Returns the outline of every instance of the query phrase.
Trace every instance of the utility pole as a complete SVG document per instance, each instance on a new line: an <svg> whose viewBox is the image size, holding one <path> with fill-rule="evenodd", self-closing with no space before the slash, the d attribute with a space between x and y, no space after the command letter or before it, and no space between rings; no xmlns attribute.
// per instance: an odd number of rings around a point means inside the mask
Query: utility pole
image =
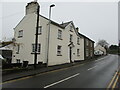
<svg viewBox="0 0 120 90"><path fill-rule="evenodd" d="M37 19L36 28L36 32L35 36L36 34L35 41L35 47L34 60L34 69L36 69L37 60L37 56L38 46L38 33L39 21L39 10L40 6L38 4L37 13Z"/></svg>
<svg viewBox="0 0 120 90"><path fill-rule="evenodd" d="M49 25L48 32L48 36L47 47L47 51L48 49L47 54L47 65L48 67L48 63L49 53L49 46L50 34L50 29L51 19L50 21L51 17L51 7L52 7L56 6L53 4L51 6L50 4L49 13Z"/></svg>

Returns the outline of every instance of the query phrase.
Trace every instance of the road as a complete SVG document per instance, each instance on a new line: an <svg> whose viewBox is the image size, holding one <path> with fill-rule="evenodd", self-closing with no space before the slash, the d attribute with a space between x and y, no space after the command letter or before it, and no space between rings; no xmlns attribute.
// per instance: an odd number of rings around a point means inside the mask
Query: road
<svg viewBox="0 0 120 90"><path fill-rule="evenodd" d="M114 77L118 68L118 56L116 55L109 55L100 59L83 64L78 65L71 67L62 69L49 72L41 74L35 76L31 76L12 81L6 82L2 84L3 88L106 88L111 85L110 84L114 85L114 87L116 86L114 82L112 83L112 81L113 77ZM116 81L115 79L114 81Z"/></svg>

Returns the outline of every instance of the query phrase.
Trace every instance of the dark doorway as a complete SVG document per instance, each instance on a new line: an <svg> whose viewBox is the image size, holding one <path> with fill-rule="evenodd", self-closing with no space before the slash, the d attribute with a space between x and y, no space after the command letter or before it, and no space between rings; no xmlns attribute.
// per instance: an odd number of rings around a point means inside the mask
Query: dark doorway
<svg viewBox="0 0 120 90"><path fill-rule="evenodd" d="M70 63L72 63L72 47L70 47L70 54L69 52L70 59Z"/></svg>

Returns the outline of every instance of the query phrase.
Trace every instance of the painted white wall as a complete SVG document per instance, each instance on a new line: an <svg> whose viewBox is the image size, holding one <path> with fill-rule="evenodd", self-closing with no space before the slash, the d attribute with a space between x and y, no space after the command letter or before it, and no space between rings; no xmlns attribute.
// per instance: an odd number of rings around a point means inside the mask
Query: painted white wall
<svg viewBox="0 0 120 90"><path fill-rule="evenodd" d="M32 50L32 43L34 43L35 34L35 30L36 24L35 25L36 21L36 14L28 14L30 15L26 15L23 19L15 28L14 38L16 39L15 43L18 44L20 44L20 49L19 54L16 54L16 47L14 47L13 53L13 57L14 55L12 62L15 63L16 63L16 59L20 59L22 63L22 61L27 61L28 59L29 63L33 63L33 55L31 54ZM21 30L23 30L23 37L19 38L18 37L18 32Z"/></svg>
<svg viewBox="0 0 120 90"><path fill-rule="evenodd" d="M32 53L32 44L36 43L35 42L36 25L36 21L37 15L35 14L29 14L27 15L26 15L23 19L18 25L15 29L15 34L14 32L15 36L14 36L16 40L15 44L16 43L20 44L20 50L19 54L16 54L16 48L15 46L13 52L13 56L15 55L15 57L13 57L13 61L12 59L13 63L16 63L16 59L21 59L21 63L23 61L29 61L29 64L33 64L34 62L34 54L30 54ZM41 45L41 51L39 55L38 53L38 61L36 62L41 62L46 63L46 37L48 28L47 23L48 25L48 20L47 20L42 17L40 17L39 27L40 26L42 26L42 34L40 35L38 35L38 43L42 44ZM23 30L23 36L22 38L18 38L18 34L19 30Z"/></svg>
<svg viewBox="0 0 120 90"><path fill-rule="evenodd" d="M68 46L66 45L69 45L65 43L67 42L66 35L66 30L58 27L54 25L51 24L50 35L50 42L49 46L50 44L49 53L49 62L48 60L49 65L54 65L58 64L69 63L69 59L68 54L69 56L68 50ZM62 51L61 52L62 56L57 56L57 47L58 45L62 46L62 50L61 48ZM62 30L62 40L58 39L58 29Z"/></svg>
<svg viewBox="0 0 120 90"><path fill-rule="evenodd" d="M103 55L106 55L106 49L100 45L96 45L95 50L94 48L95 52L97 51L101 51L105 54Z"/></svg>
<svg viewBox="0 0 120 90"><path fill-rule="evenodd" d="M70 63L69 53L69 49L68 45L70 44L69 40L70 42L69 38L70 40L70 34L74 35L73 36L73 41L74 47L72 49L72 61L77 60L84 60L84 39L82 38L80 38L80 45L77 44L77 37L78 37L74 29L72 33L70 30L70 28L71 24L70 24L64 29L63 29L54 25L51 25L50 34L50 43L49 58L49 65L53 65L66 63ZM57 56L57 45L63 46L62 47L62 56ZM62 30L62 40L60 40L56 37L58 37L58 29ZM77 49L80 49L80 56L77 56Z"/></svg>
<svg viewBox="0 0 120 90"><path fill-rule="evenodd" d="M66 29L63 29L55 25L51 24L50 33L49 51L50 52L48 52L47 48L48 30L48 19L45 18L41 16L39 16L40 18L39 22L39 26L42 26L42 34L38 36L38 43L42 44L41 45L41 51L38 55L37 63L40 62L46 63L47 61L47 52L49 53L48 61L48 66L60 64L66 63L70 63L69 53L69 49L68 45L70 44L70 34L74 35L73 36L73 41L74 47L72 49L72 61L77 60L84 60L84 39L82 38L80 38L80 45L77 44L77 38L78 36L74 27L71 23L64 28ZM29 13L25 15L25 16L15 28L14 33L14 38L16 39L15 43L20 45L20 47L19 54L16 54L16 46L14 47L13 52L13 58L12 63L16 63L16 59L20 59L22 64L23 61L29 61L29 64L34 64L34 54L30 54L32 53L32 44L36 43L35 42L36 25L37 19L37 15L35 13ZM57 56L57 46L60 45L62 46L62 56ZM62 40L59 40L58 37L58 29L62 30ZM21 30L23 30L23 37L19 38L18 37L18 32ZM77 49L80 49L80 56L77 55ZM70 31L70 26L72 25L73 27L73 32ZM31 9L32 11L34 10L32 9ZM30 12L30 8L29 11Z"/></svg>

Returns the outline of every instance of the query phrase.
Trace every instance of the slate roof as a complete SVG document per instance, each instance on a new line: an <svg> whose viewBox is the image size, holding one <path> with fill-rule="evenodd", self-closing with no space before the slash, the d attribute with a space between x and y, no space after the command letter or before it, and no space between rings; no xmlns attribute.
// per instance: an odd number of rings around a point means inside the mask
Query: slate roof
<svg viewBox="0 0 120 90"><path fill-rule="evenodd" d="M70 23L73 21L66 22L61 24L57 23L56 22L51 20L51 23L63 29ZM49 20L49 19L41 15L38 16L40 16L48 20Z"/></svg>
<svg viewBox="0 0 120 90"><path fill-rule="evenodd" d="M73 21L68 21L70 22L67 22L60 24L61 26L65 27L70 23Z"/></svg>
<svg viewBox="0 0 120 90"><path fill-rule="evenodd" d="M86 38L94 43L95 43L95 42L86 36L80 33L78 33L79 35L85 38Z"/></svg>

